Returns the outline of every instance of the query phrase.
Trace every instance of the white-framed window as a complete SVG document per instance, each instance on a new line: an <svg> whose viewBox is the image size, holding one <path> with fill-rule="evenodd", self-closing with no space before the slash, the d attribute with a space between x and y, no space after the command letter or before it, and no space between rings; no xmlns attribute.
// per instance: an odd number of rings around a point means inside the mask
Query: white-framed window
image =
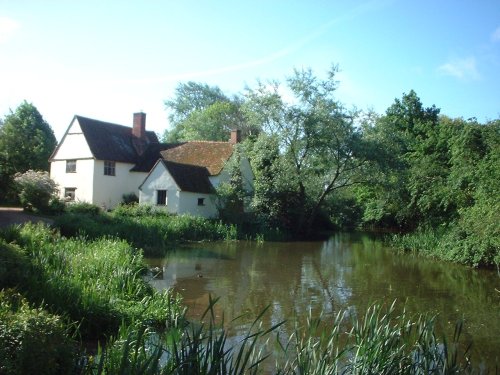
<svg viewBox="0 0 500 375"><path fill-rule="evenodd" d="M76 173L76 160L66 160L66 173Z"/></svg>
<svg viewBox="0 0 500 375"><path fill-rule="evenodd" d="M157 195L156 204L159 205L167 205L167 190L158 190L156 191Z"/></svg>
<svg viewBox="0 0 500 375"><path fill-rule="evenodd" d="M198 198L197 204L199 205L197 206L204 206L205 204L205 198Z"/></svg>
<svg viewBox="0 0 500 375"><path fill-rule="evenodd" d="M116 175L115 166L115 162L113 161L104 161L104 175L110 176L114 176Z"/></svg>
<svg viewBox="0 0 500 375"><path fill-rule="evenodd" d="M68 187L64 189L64 197L66 201L75 201L76 192L76 188L72 187Z"/></svg>

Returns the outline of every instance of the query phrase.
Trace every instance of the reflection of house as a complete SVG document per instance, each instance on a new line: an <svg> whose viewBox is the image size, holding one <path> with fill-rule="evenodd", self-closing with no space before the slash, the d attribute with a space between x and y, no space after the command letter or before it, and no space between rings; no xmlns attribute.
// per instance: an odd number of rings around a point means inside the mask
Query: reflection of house
<svg viewBox="0 0 500 375"><path fill-rule="evenodd" d="M134 114L132 128L91 119L79 116L75 116L51 157L51 176L60 187L62 196L69 200L86 201L109 209L121 202L124 194L134 193L139 196L141 203L150 203L163 206L171 213L188 213L213 218L217 213L214 200L214 189L222 182L228 180L229 176L224 169L225 164L230 158L239 139L239 131L233 131L229 142L187 142L172 144L159 143L156 134L145 129L146 116L143 112ZM247 189L251 189L253 177L249 162L246 158L241 158L242 175Z"/></svg>

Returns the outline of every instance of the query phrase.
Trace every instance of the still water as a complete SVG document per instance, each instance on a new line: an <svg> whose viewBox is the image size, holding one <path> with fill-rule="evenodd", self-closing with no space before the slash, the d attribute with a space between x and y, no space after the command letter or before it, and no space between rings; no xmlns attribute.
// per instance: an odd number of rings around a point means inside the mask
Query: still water
<svg viewBox="0 0 500 375"><path fill-rule="evenodd" d="M247 320L239 319L234 329L235 335L243 331L266 306L271 306L264 316L264 323L270 326L284 320L302 322L310 311L315 317L321 314L327 319L342 309L348 309L349 313L362 315L373 302L390 304L396 299L398 310L405 308L410 314L425 313L439 314L437 328L451 337L456 322L463 318L464 324L462 339L466 342L473 342L472 353L475 360L494 366L500 359L500 276L496 270L474 270L461 266L396 253L385 247L376 239L366 234L338 234L325 241L280 243L267 242L262 244L251 242L189 244L172 250L163 259L146 259L151 267L157 267L158 276L151 281L156 289L172 288L181 294L191 319L199 318L208 305L209 295L220 297L215 312L227 322L244 313Z"/></svg>

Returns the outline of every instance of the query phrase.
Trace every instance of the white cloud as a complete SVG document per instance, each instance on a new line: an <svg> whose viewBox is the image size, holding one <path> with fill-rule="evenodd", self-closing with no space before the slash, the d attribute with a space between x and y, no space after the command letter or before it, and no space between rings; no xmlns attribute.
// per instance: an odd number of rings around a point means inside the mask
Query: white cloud
<svg viewBox="0 0 500 375"><path fill-rule="evenodd" d="M20 26L18 22L12 19L5 17L1 17L0 15L0 43L2 43L8 40L11 36Z"/></svg>
<svg viewBox="0 0 500 375"><path fill-rule="evenodd" d="M491 40L494 42L500 42L500 25L491 35Z"/></svg>
<svg viewBox="0 0 500 375"><path fill-rule="evenodd" d="M477 69L476 65L476 61L474 57L469 57L462 59L455 59L448 62L438 67L438 72L444 75L455 77L462 80L476 80L480 78L480 75Z"/></svg>

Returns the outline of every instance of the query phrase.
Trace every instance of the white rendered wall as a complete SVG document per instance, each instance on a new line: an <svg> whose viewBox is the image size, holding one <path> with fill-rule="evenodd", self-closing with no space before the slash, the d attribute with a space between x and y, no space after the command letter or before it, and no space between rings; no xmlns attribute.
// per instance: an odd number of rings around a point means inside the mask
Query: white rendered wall
<svg viewBox="0 0 500 375"><path fill-rule="evenodd" d="M166 209L171 213L179 213L179 189L177 185L162 163L157 163L143 184L140 191L139 198L139 202L142 204L149 204L156 205L157 199L157 190L167 190L167 204Z"/></svg>
<svg viewBox="0 0 500 375"><path fill-rule="evenodd" d="M215 204L214 194L209 194L197 193L181 191L179 197L179 207L178 214L190 214L194 216L199 216L209 218L214 218L218 216L218 211ZM204 198L204 206L198 206L198 198Z"/></svg>
<svg viewBox="0 0 500 375"><path fill-rule="evenodd" d="M115 162L115 176L104 175L104 161L96 159L93 174L93 189L94 191L92 203L104 208L105 209L111 209L123 201L123 195L131 193L139 194L138 188L147 175L145 172L130 172L130 170L134 165L132 164Z"/></svg>
<svg viewBox="0 0 500 375"><path fill-rule="evenodd" d="M246 190L253 191L253 181L254 177L249 160L245 157L242 157L241 160L240 165L244 187ZM210 181L216 189L221 182L229 182L229 175L224 166L221 172L217 175L208 177Z"/></svg>
<svg viewBox="0 0 500 375"><path fill-rule="evenodd" d="M65 188L76 188L75 193L75 201L93 202L93 181L94 159L76 159L76 173L66 173L66 160L52 161L50 167L50 177L58 184L60 197L64 199L64 194Z"/></svg>
<svg viewBox="0 0 500 375"><path fill-rule="evenodd" d="M53 156L53 160L60 160L89 158L93 158L92 154L85 138L81 130L81 128L77 120L74 119L63 138L59 147L56 154Z"/></svg>

